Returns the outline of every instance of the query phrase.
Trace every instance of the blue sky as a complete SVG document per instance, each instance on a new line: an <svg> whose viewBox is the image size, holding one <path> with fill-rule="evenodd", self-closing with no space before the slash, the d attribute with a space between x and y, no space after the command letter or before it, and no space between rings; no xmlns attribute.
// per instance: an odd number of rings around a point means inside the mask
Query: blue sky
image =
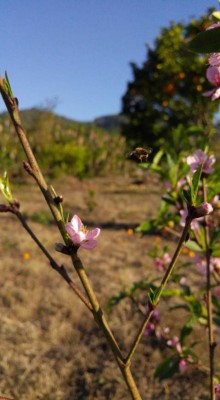
<svg viewBox="0 0 220 400"><path fill-rule="evenodd" d="M59 114L81 121L89 121L99 116L119 113L121 104L121 97L125 91L127 83L131 78L130 61L141 65L145 59L146 53L146 43L152 44L162 26L168 26L170 20L181 21L188 21L193 16L197 17L206 12L208 7L219 7L218 0L34 0L0 0L0 7L1 22L0 27L0 74L7 70L12 86L14 94L18 97L21 108L28 108L36 106L43 106L57 99L57 105L55 111ZM1 100L0 105L0 112L5 109Z"/></svg>

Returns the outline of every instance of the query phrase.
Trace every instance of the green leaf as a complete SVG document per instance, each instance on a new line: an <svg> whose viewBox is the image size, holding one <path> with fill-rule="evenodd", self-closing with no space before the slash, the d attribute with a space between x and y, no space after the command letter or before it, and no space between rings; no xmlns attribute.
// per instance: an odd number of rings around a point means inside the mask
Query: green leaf
<svg viewBox="0 0 220 400"><path fill-rule="evenodd" d="M162 197L162 200L168 204L171 205L176 205L176 200L173 199L170 195L165 193Z"/></svg>
<svg viewBox="0 0 220 400"><path fill-rule="evenodd" d="M158 365L154 374L154 377L159 379L160 380L166 379L171 377L175 374L174 373L178 372L179 368L179 363L180 359L179 358L175 356L171 356Z"/></svg>
<svg viewBox="0 0 220 400"><path fill-rule="evenodd" d="M203 167L203 162L194 173L193 176L191 186L191 193L192 205L196 206L196 200L199 186L201 177L201 175Z"/></svg>
<svg viewBox="0 0 220 400"><path fill-rule="evenodd" d="M176 296L181 296L182 294L182 290L178 289L165 289L164 291L163 289L162 297L170 297L175 295Z"/></svg>
<svg viewBox="0 0 220 400"><path fill-rule="evenodd" d="M216 21L220 21L220 11L216 11L212 13L212 18L213 16Z"/></svg>
<svg viewBox="0 0 220 400"><path fill-rule="evenodd" d="M179 305L178 305L170 307L171 312L172 311L175 310L182 309L188 312L189 312L189 307L185 304L181 304Z"/></svg>
<svg viewBox="0 0 220 400"><path fill-rule="evenodd" d="M220 28L218 27L213 29L207 30L198 34L195 38L188 43L188 48L193 51L199 53L207 53L220 52Z"/></svg>
<svg viewBox="0 0 220 400"><path fill-rule="evenodd" d="M106 308L107 312L111 312L112 308L115 306L122 300L128 296L126 292L125 291L121 291L119 292L110 298L107 304Z"/></svg>
<svg viewBox="0 0 220 400"><path fill-rule="evenodd" d="M174 161L170 154L167 154L167 155L168 173L170 182L172 186L173 187L174 187L177 181L178 165L178 163Z"/></svg>
<svg viewBox="0 0 220 400"><path fill-rule="evenodd" d="M183 197L187 203L191 204L192 202L191 195L191 191L189 190L183 189L182 192Z"/></svg>
<svg viewBox="0 0 220 400"><path fill-rule="evenodd" d="M0 189L3 195L7 200L9 203L13 202L13 197L10 188L9 180L8 177L7 172L4 172L4 174L2 178L0 176Z"/></svg>
<svg viewBox="0 0 220 400"><path fill-rule="evenodd" d="M220 249L219 248L215 250L213 250L212 255L214 257L220 257Z"/></svg>
<svg viewBox="0 0 220 400"><path fill-rule="evenodd" d="M214 247L215 242L220 238L220 228L219 226L215 228L213 233L212 234L210 242L210 247Z"/></svg>
<svg viewBox="0 0 220 400"><path fill-rule="evenodd" d="M14 98L13 94L9 80L6 70L5 73L5 78L3 79L3 83L4 89L6 93L9 97L13 99Z"/></svg>
<svg viewBox="0 0 220 400"><path fill-rule="evenodd" d="M157 304L158 300L158 294L160 293L161 287L162 286L157 287L155 286L151 286L149 291L148 294L148 300L151 305L155 306Z"/></svg>
<svg viewBox="0 0 220 400"><path fill-rule="evenodd" d="M146 221L139 225L136 229L137 233L138 232L146 233L153 232L157 229L157 226L158 224L156 219L151 219L153 220Z"/></svg>
<svg viewBox="0 0 220 400"><path fill-rule="evenodd" d="M185 324L181 330L180 337L180 343L183 344L185 340L185 338L191 334L192 330L193 330L191 326L186 325Z"/></svg>
<svg viewBox="0 0 220 400"><path fill-rule="evenodd" d="M185 244L186 247L193 251L200 252L204 251L203 250L199 245L198 243L192 240L188 240Z"/></svg>

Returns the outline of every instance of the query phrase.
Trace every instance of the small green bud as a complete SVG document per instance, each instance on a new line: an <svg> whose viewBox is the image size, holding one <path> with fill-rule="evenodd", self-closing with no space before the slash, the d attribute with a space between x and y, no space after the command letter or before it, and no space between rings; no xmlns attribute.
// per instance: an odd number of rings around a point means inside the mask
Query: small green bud
<svg viewBox="0 0 220 400"><path fill-rule="evenodd" d="M13 198L10 188L9 180L8 177L7 172L4 172L4 173L3 177L0 177L0 189L3 195L7 200L10 204L11 203L14 201Z"/></svg>

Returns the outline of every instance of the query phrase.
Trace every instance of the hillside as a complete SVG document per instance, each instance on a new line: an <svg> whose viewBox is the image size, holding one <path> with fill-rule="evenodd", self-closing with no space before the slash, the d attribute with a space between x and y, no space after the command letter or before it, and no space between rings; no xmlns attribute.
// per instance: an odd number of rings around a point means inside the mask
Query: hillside
<svg viewBox="0 0 220 400"><path fill-rule="evenodd" d="M125 139L120 135L119 128L120 117L114 116L99 118L93 122L83 123L58 115L49 110L33 108L21 111L21 117L23 125L28 133L28 137L34 151L44 169L51 175L57 176L62 172L75 175L79 177L101 175L121 169L125 156ZM5 112L0 114L0 130L1 134L0 155L0 159L1 165L5 168L13 170L14 164L18 164L24 158L23 151L18 143L18 139L14 135L14 129L9 118L8 114Z"/></svg>
<svg viewBox="0 0 220 400"><path fill-rule="evenodd" d="M56 121L65 127L71 127L77 129L83 129L81 128L87 129L88 127L92 127L95 129L99 129L107 131L115 131L119 132L121 123L122 123L124 118L119 114L103 116L95 118L93 121L85 122L80 122L67 117L62 116L52 112L52 111L45 109L37 108L33 108L21 110L20 112L23 122L27 129L32 128L33 124L43 116L48 117L49 115L53 115ZM0 115L0 123L4 123L5 119L9 118L8 117L8 113L3 111Z"/></svg>

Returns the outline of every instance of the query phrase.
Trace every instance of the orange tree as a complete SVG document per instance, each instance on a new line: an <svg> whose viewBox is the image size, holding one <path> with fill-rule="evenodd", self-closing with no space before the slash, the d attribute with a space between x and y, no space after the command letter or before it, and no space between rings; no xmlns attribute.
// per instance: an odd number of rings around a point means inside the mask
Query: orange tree
<svg viewBox="0 0 220 400"><path fill-rule="evenodd" d="M148 47L146 59L141 67L132 62L133 80L128 83L126 92L122 98L122 114L126 117L122 127L123 133L130 143L137 145L150 145L154 147L162 146L166 147L166 142L169 146L174 145L180 151L184 145L183 133L179 127L184 126L184 132L191 126L201 127L199 131L194 132L195 136L210 132L214 115L218 107L216 103L211 103L200 94L210 89L210 85L205 76L206 62L204 57L190 51L187 47L188 41L198 33L204 30L208 24L207 16L203 16L198 20L192 19L188 24L171 22L169 28L163 28L155 43L154 48ZM180 137L176 140L177 131Z"/></svg>

